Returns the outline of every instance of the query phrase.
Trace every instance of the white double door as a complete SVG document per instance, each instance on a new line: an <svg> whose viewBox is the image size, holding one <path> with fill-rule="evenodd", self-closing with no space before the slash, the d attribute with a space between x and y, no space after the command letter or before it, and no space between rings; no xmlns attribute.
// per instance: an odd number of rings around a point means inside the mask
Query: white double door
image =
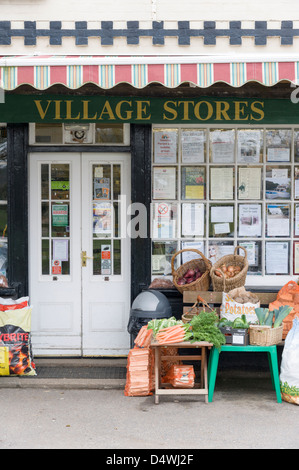
<svg viewBox="0 0 299 470"><path fill-rule="evenodd" d="M52 153L34 153L29 155L29 286L30 303L33 307L32 316L32 339L33 351L36 356L114 356L127 354L130 346L130 339L127 330L130 308L130 240L126 233L127 219L127 207L130 202L130 154L122 153Z"/></svg>

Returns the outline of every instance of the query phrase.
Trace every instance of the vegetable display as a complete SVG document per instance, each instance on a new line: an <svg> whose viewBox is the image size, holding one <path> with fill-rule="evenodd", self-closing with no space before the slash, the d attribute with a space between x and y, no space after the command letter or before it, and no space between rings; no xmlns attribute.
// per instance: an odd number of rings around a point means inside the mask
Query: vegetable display
<svg viewBox="0 0 299 470"><path fill-rule="evenodd" d="M222 345L226 343L225 337L217 326L218 322L218 317L216 311L207 312L203 311L198 314L200 315L195 315L190 322L192 330L192 337L191 342L202 341L206 341L214 344L215 347L219 350Z"/></svg>
<svg viewBox="0 0 299 470"><path fill-rule="evenodd" d="M282 323L285 318L289 315L293 308L294 307L285 306L281 306L277 309L270 311L269 308L256 308L255 311L256 314L258 319L258 324L262 326L267 326L275 328L278 328Z"/></svg>
<svg viewBox="0 0 299 470"><path fill-rule="evenodd" d="M224 263L219 269L215 269L215 275L219 277L223 277L224 274L225 279L229 279L232 278L241 272L241 267L239 266L230 265L226 266Z"/></svg>
<svg viewBox="0 0 299 470"><path fill-rule="evenodd" d="M196 268L192 269L188 269L186 273L181 277L177 280L177 284L180 285L190 284L200 278L203 274L199 269L200 268Z"/></svg>
<svg viewBox="0 0 299 470"><path fill-rule="evenodd" d="M218 324L218 327L230 327L238 329L248 329L250 325L250 322L247 321L246 316L244 313L241 317L237 317L234 321L229 320L226 318L221 318Z"/></svg>

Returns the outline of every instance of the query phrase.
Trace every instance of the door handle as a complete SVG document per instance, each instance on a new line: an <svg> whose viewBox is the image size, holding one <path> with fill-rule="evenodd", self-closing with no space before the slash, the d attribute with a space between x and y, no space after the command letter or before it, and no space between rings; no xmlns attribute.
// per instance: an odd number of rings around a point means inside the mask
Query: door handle
<svg viewBox="0 0 299 470"><path fill-rule="evenodd" d="M81 265L82 267L86 267L86 263L87 259L94 259L94 257L91 257L87 256L86 251L82 251L81 254Z"/></svg>

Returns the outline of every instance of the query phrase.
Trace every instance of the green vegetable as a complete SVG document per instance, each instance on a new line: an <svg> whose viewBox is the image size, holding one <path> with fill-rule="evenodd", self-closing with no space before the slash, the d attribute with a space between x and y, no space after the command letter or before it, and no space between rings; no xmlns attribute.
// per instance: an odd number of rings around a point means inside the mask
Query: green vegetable
<svg viewBox="0 0 299 470"><path fill-rule="evenodd" d="M187 323L187 327L185 329L185 323L180 320L178 320L173 316L174 317L158 319L154 319L148 322L147 330L148 329L152 329L153 331L153 336L155 337L159 330L163 328L166 328L171 326L180 325L184 326L185 332L186 330L185 341L187 337L188 340L190 336L190 335L186 333L190 326Z"/></svg>
<svg viewBox="0 0 299 470"><path fill-rule="evenodd" d="M284 319L285 318L289 315L292 310L292 307L286 306L280 306L279 309L274 310L274 326L272 327L276 328L279 327Z"/></svg>
<svg viewBox="0 0 299 470"><path fill-rule="evenodd" d="M255 312L257 316L259 325L264 325L276 328L280 326L282 323L283 319L287 317L292 310L292 307L286 306L282 306L278 308L280 309L276 309L270 312L268 308L257 308L256 307ZM274 320L274 324L273 326L273 322Z"/></svg>
<svg viewBox="0 0 299 470"><path fill-rule="evenodd" d="M215 311L208 312L202 311L198 315L194 316L190 322L192 329L192 334L193 338L191 342L201 341L205 341L215 344L213 345L220 351L221 345L226 343L225 337L221 332L217 325L218 323L218 317Z"/></svg>

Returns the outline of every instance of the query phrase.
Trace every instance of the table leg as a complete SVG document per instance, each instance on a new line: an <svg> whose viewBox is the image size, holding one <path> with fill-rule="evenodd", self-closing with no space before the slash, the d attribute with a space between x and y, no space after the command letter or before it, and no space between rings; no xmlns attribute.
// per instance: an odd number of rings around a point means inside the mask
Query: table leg
<svg viewBox="0 0 299 470"><path fill-rule="evenodd" d="M155 404L159 404L159 396L157 392L159 387L160 379L160 352L158 347L156 347L154 348L155 352Z"/></svg>
<svg viewBox="0 0 299 470"><path fill-rule="evenodd" d="M269 351L270 357L271 366L270 367L272 379L276 393L278 403L282 403L282 400L280 386L279 373L277 355L277 348L276 346Z"/></svg>
<svg viewBox="0 0 299 470"><path fill-rule="evenodd" d="M219 351L214 347L213 347L210 353L209 363L208 384L209 384L208 391L208 401L212 403L216 379L218 366L219 356Z"/></svg>

